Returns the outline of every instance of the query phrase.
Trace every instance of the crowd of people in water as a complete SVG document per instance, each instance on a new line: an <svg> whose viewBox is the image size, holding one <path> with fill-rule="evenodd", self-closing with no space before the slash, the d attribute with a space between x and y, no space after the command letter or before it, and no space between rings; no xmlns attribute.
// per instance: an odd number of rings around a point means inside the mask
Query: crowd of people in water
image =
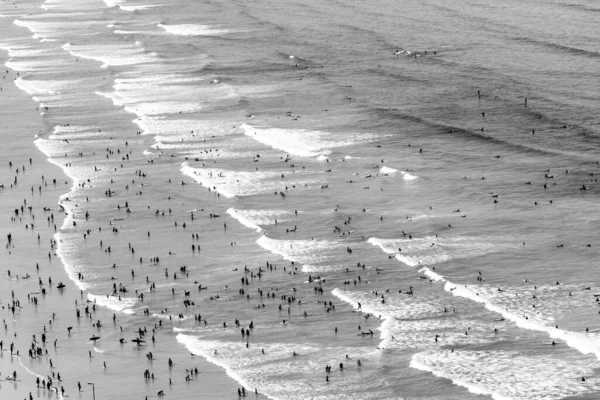
<svg viewBox="0 0 600 400"><path fill-rule="evenodd" d="M18 320L21 310L26 307L37 307L43 297L51 295L53 289L75 295L72 320L59 322L63 330L56 330L57 314L53 312L50 320L41 322L41 332L30 333L29 347L18 348L14 340L10 344L0 341L0 351L9 351L11 357L27 357L31 359L44 359L48 365L48 373L44 376L26 377L35 382L36 387L65 397L67 382L74 390L83 391L81 381L72 382L54 368L52 356L48 350L51 342L56 355L59 351L57 344L72 337L72 323L86 321L89 325L89 331L98 332L109 327L96 317L97 304L89 300L84 300L84 290L76 290L75 284L63 283L64 272L57 270L59 263L53 263L51 275L44 281L40 275L40 266L38 262L29 271L16 274L7 268L4 279L15 281L30 279L35 275L38 279L39 291L27 293L12 291L9 303L1 303L4 317ZM7 234L5 245L5 261L14 252L18 252L26 240L33 241L34 246L48 243L47 261L52 263L57 256L57 251L60 244L52 235L60 230L61 214L68 212L65 206L69 204L68 210L79 209L69 228L77 229L80 218L86 221L93 220L93 216L85 207L84 203L76 204L68 197L63 198L58 208L40 204L37 200L46 188L56 188L59 183L42 175L37 183L28 188L20 186L24 177L33 166L33 158L8 161L3 176L13 175L7 182L0 182L0 196L7 191L17 192L25 196L19 204L15 205L10 217L11 232ZM264 307L263 298L276 299L277 288L267 290L257 287L256 294L251 296L250 286L257 283L266 272L277 271L278 267L267 261L265 268L259 267L253 270L247 267L240 271L234 270L240 274L238 295L249 300L259 299L258 307ZM150 293L160 290L169 290L173 296L180 296L184 309L197 307L199 296L205 296L205 301L218 300L228 288L210 288L194 281L194 290L158 289L155 281L146 276L145 281ZM137 346L145 346L147 340L153 344L157 341L156 337L163 326L163 318L154 318L154 313L147 307L142 311L149 319L150 330L145 326L137 328L135 337L128 339ZM276 311L290 314L292 304L306 304L307 300L296 294L277 294L280 301ZM107 148L105 156L126 162L142 155L134 155L125 141L124 148ZM240 332L241 339L248 348L255 329L254 320L244 324L236 318L233 324ZM135 248L130 242L127 251L139 257L139 264L148 263L153 266L160 266L161 256L137 253ZM122 295L129 292L128 285L113 276L112 292L105 296L121 301ZM316 294L322 294L328 278L309 274L308 283ZM190 271L183 265L176 273L164 268L164 280L190 279ZM182 368L177 375L183 381L195 380L199 373L198 367ZM169 322L186 318L184 311L172 313L167 307L155 313L160 316L168 316ZM136 169L131 185L138 183L141 187L134 195L143 196L145 172ZM370 282L357 274L357 277L339 279L338 283L346 285L361 285ZM546 170L541 178L543 190L547 190L558 171ZM80 230L84 240L93 240L96 232L102 232L103 226L99 225L94 230L87 228ZM118 250L98 239L98 250L104 254L114 253ZM191 252L202 252L197 233L191 233ZM127 197L117 208L132 213L134 198ZM150 368L144 368L139 376L148 381L156 380L155 372ZM148 204L147 212L157 216L167 216L172 214L172 209L154 210ZM297 275L297 266L292 261L290 265L278 268L281 273ZM334 312L336 306L331 300L318 302L323 305L322 313ZM174 221L174 227L184 229L197 218L192 211L189 222ZM388 290L382 291L373 290L373 296L385 305ZM193 320L206 327L209 323L200 313L193 313ZM359 324L358 331L361 336L373 337L377 334L371 329L363 329ZM77 183L79 188L89 188L96 183L91 178ZM16 382L21 375L15 369L3 379ZM124 335L123 328L119 326L119 316L114 312L112 317L113 329L119 329ZM330 383L332 365L325 365L324 383ZM411 296L417 289L411 285L408 289L401 289L397 292ZM135 298L143 304L146 296L141 290L135 290ZM243 387L237 389L238 397L246 397L249 391ZM373 315L362 312L362 303L357 303L357 311L367 319ZM166 363L169 370L180 367L169 358ZM416 57L422 54L399 50L396 55L404 54ZM119 226L110 222L112 234L119 235ZM108 188L104 194L108 197L118 196L114 190ZM231 321L219 321L214 323L226 328L231 325ZM157 359L149 350L145 356L150 363ZM88 342L95 343L103 338L95 333ZM77 271L77 280L85 282L84 271ZM339 234L348 229L335 226L332 233ZM136 278L135 266L129 266L132 280ZM32 235L28 232L43 231L49 236L43 238L40 234ZM365 271L365 265L359 261L356 266L358 271ZM286 233L295 233L299 227L294 224L293 228L286 229ZM474 278L478 283L485 279L479 272ZM8 323L3 319L5 335L9 333ZM362 368L363 362L357 358L355 368ZM348 216L343 225L350 225L353 216ZM580 190L589 190L588 182L582 184ZM497 195L493 195L493 204L498 204L500 199ZM435 334L430 340L437 342L441 335ZM213 357L220 357L219 349L214 349ZM210 213L209 219L219 218L219 214ZM165 388L155 394L160 397L165 395ZM127 338L120 337L119 344L127 343ZM339 371L349 366L339 362ZM302 355L292 350L290 356L297 357ZM373 268L372 273L380 274L383 270ZM353 254L353 250L349 245L346 249L348 254ZM307 319L311 314L304 310L302 315ZM290 320L286 317L280 320L284 325ZM427 149L419 148L419 154L425 154ZM404 237L413 238L412 234L403 232ZM14 331L14 338L25 333ZM173 378L168 378L168 385L174 385ZM477 98L481 100L483 95L477 90ZM116 269L121 266L113 263L111 268ZM45 219L47 227L39 227ZM66 169L71 166L72 162L66 162ZM94 166L94 173L102 169ZM530 106L525 98L524 107ZM346 361L351 359L350 355L345 355ZM104 361L103 368L110 368ZM252 391L258 395L258 387ZM153 234L148 230L147 238ZM90 350L89 359L94 358ZM228 229L225 222L222 229ZM27 303L21 302L26 296ZM463 214L458 208L456 213ZM53 327L51 334L48 327ZM552 345L559 344L552 340ZM31 392L29 398L33 400ZM486 115L482 112L484 120Z"/></svg>

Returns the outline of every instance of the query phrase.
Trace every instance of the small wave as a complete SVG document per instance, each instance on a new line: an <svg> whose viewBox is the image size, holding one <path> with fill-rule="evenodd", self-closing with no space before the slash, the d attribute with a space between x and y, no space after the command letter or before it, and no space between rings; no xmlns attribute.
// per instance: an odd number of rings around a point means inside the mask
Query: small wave
<svg viewBox="0 0 600 400"><path fill-rule="evenodd" d="M317 157L321 161L326 160L328 155L332 153L331 148L350 146L354 144L367 142L373 138L373 135L363 134L345 133L342 140L329 132L272 128L255 127L247 124L242 124L240 127L247 136L272 148L284 151L289 154L304 157Z"/></svg>
<svg viewBox="0 0 600 400"><path fill-rule="evenodd" d="M258 225L270 225L287 221L287 219L281 218L291 214L289 211L266 210L241 210L232 208L228 208L227 213L243 225L258 232L262 231L262 228Z"/></svg>
<svg viewBox="0 0 600 400"><path fill-rule="evenodd" d="M478 288L467 285L458 285L444 279L445 283L444 289L455 296L463 297L482 304L489 310L498 313L521 328L534 331L544 332L551 338L564 341L568 346L573 348L583 354L592 354L600 361L600 336L569 331L546 325L547 321L534 314L518 314L506 307L502 307L495 303L482 293L479 292Z"/></svg>
<svg viewBox="0 0 600 400"><path fill-rule="evenodd" d="M115 7L125 2L123 1L125 0L103 0L107 7Z"/></svg>
<svg viewBox="0 0 600 400"><path fill-rule="evenodd" d="M120 4L118 7L122 10L125 11L131 12L147 10L158 7L160 7L160 5L154 5L150 4L146 5L142 5L128 6Z"/></svg>
<svg viewBox="0 0 600 400"><path fill-rule="evenodd" d="M125 314L133 314L134 310L130 309L137 303L137 298L130 298L119 296L102 296L94 295L88 292L87 296L89 300L100 306L105 307L114 311L121 312Z"/></svg>
<svg viewBox="0 0 600 400"><path fill-rule="evenodd" d="M407 172L403 171L402 170L403 179L407 181L415 181L419 179L419 177L415 175L413 175Z"/></svg>
<svg viewBox="0 0 600 400"><path fill-rule="evenodd" d="M274 254L279 255L286 260L296 262L303 264L317 264L322 263L336 259L341 252L346 252L344 244L335 241L317 240L283 240L271 239L266 235L262 235L256 242L258 245Z"/></svg>
<svg viewBox="0 0 600 400"><path fill-rule="evenodd" d="M191 319L195 317L191 315L183 315L182 317L178 315L169 314L153 313L152 315L153 317L165 320L174 321L176 322L181 321L186 321Z"/></svg>
<svg viewBox="0 0 600 400"><path fill-rule="evenodd" d="M543 40L538 40L528 37L516 37L515 40L528 43L539 46L541 46L563 53L567 53L575 55L579 55L587 57L591 57L595 58L600 57L600 53L599 52L587 50L570 46Z"/></svg>
<svg viewBox="0 0 600 400"><path fill-rule="evenodd" d="M258 392L272 399L290 400L297 399L299 393L310 393L315 398L327 399L344 398L378 399L394 397L381 378L357 366L354 360L359 359L365 364L375 363L379 353L368 348L320 347L299 343L253 343L248 349L243 342L214 341L180 333L176 337L178 342L185 346L192 354L202 356L209 362L223 368L230 377L246 388L256 388ZM346 363L342 374L338 375L326 385L314 383L318 380L322 380L322 366L329 364L335 365L341 362ZM353 362L346 361L345 354L351 355ZM281 380L285 376L285 385ZM298 355L294 356L295 351Z"/></svg>
<svg viewBox="0 0 600 400"><path fill-rule="evenodd" d="M446 262L450 260L476 257L497 252L511 248L517 248L516 244L500 239L481 238L461 236L453 237L442 237L430 236L422 238L412 238L391 239L369 238L368 243L379 247L385 252L389 254L396 254L395 258L399 261L411 267L430 265Z"/></svg>
<svg viewBox="0 0 600 400"><path fill-rule="evenodd" d="M399 171L396 169L384 166L384 167L381 168L380 171L381 174L394 174Z"/></svg>
<svg viewBox="0 0 600 400"><path fill-rule="evenodd" d="M325 133L301 130L293 130L270 128L270 129L254 127L243 123L240 127L246 135L272 148L284 151L289 154L304 157L328 156L332 151L326 148L332 144L321 139L328 134Z"/></svg>
<svg viewBox="0 0 600 400"><path fill-rule="evenodd" d="M248 196L258 194L278 192L283 192L286 188L303 187L317 182L313 180L297 180L293 181L289 180L282 181L281 178L282 173L273 171L231 171L218 169L198 168L191 168L186 161L182 165L181 172L209 190L214 190L225 197L229 198L233 198L237 196Z"/></svg>
<svg viewBox="0 0 600 400"><path fill-rule="evenodd" d="M57 94L66 89L76 87L79 81L73 80L68 81L64 80L36 80L17 78L15 81L16 86L21 90L31 95Z"/></svg>
<svg viewBox="0 0 600 400"><path fill-rule="evenodd" d="M22 357L15 355L10 356L12 357L16 357L20 366L28 373L33 376L40 379L44 379L47 377L38 374L36 373L25 365L22 361ZM65 398L60 391L58 387L54 386L53 385L52 390L56 392L57 398L60 400L64 400Z"/></svg>
<svg viewBox="0 0 600 400"><path fill-rule="evenodd" d="M70 43L66 43L61 47L75 57L78 57L102 62L106 66L116 66L131 65L156 62L157 58L154 53L146 52L143 47L136 44L129 43L99 46L95 45L75 45Z"/></svg>
<svg viewBox="0 0 600 400"><path fill-rule="evenodd" d="M231 30L212 27L211 26L194 24L188 24L168 25L159 23L157 26L163 29L167 32L173 35L190 36L219 36L227 34L231 32Z"/></svg>
<svg viewBox="0 0 600 400"><path fill-rule="evenodd" d="M528 399L549 400L580 396L600 389L598 378L594 377L593 368L597 368L597 363L590 364L588 360L572 360L566 361L547 356L525 356L518 353L499 351L454 351L436 349L416 354L412 357L410 367L429 372L436 376L451 380L454 384L466 388L471 393L491 396L494 400L504 400L513 399L524 400ZM581 376L590 376L585 382L581 382Z"/></svg>
<svg viewBox="0 0 600 400"><path fill-rule="evenodd" d="M393 350L438 348L442 346L449 346L481 344L491 343L498 340L498 336L494 332L494 328L498 326L487 322L465 318L456 314L447 312L448 306L441 303L440 299L436 297L426 298L421 297L417 298L406 294L389 292L378 293L354 291L343 291L339 289L334 289L331 294L349 304L356 310L370 316L379 318L380 343L378 347Z"/></svg>

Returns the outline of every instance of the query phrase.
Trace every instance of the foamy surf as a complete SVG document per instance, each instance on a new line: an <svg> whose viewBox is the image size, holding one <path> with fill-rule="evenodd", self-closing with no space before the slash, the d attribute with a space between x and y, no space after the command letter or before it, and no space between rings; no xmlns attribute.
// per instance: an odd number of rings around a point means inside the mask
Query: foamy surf
<svg viewBox="0 0 600 400"><path fill-rule="evenodd" d="M98 46L96 45L78 45L67 43L62 46L64 50L69 52L73 56L97 61L102 63L106 66L121 66L157 62L156 54L148 52L142 47L138 45L129 43Z"/></svg>
<svg viewBox="0 0 600 400"><path fill-rule="evenodd" d="M154 313L152 315L154 318L158 318L163 320L167 320L171 322L181 322L185 321L190 320L195 317L192 315L182 315L184 316L170 314L158 313Z"/></svg>
<svg viewBox="0 0 600 400"><path fill-rule="evenodd" d="M163 29L168 33L173 35L188 36L219 36L227 34L232 30L213 27L207 25L191 24L180 24L172 25L159 23L157 26Z"/></svg>
<svg viewBox="0 0 600 400"><path fill-rule="evenodd" d="M458 285L444 279L440 281L445 281L444 289L453 295L466 298L484 305L486 309L501 315L506 319L514 323L520 328L534 331L545 332L550 338L564 341L568 346L573 348L583 354L589 354L594 355L600 361L600 337L596 334L591 334L574 332L561 329L547 325L548 320L542 316L533 313L525 314L517 314L512 310L498 305L488 298L475 287L468 285Z"/></svg>
<svg viewBox="0 0 600 400"><path fill-rule="evenodd" d="M322 139L326 134L322 132L314 132L303 130L289 130L270 128L271 129L253 127L247 124L243 124L239 127L244 131L244 134L272 148L284 151L289 154L304 157L316 157L330 155L332 151L326 148L334 143L328 143Z"/></svg>
<svg viewBox="0 0 600 400"><path fill-rule="evenodd" d="M104 307L114 311L119 312L126 314L134 314L134 310L130 309L137 303L137 298L129 298L121 296L105 295L106 296L95 295L87 292L88 301L89 300L96 304L96 305Z"/></svg>
<svg viewBox="0 0 600 400"><path fill-rule="evenodd" d="M286 152L288 154L303 157L314 157L321 161L325 161L332 152L331 148L337 148L350 146L371 141L375 135L353 133L335 134L322 131L312 131L304 129L289 129L258 127L243 123L240 127L243 131L245 135L269 147Z"/></svg>
<svg viewBox="0 0 600 400"><path fill-rule="evenodd" d="M57 94L64 90L74 88L79 82L75 80L37 80L18 78L16 78L15 83L19 89L33 96L34 95Z"/></svg>
<svg viewBox="0 0 600 400"><path fill-rule="evenodd" d="M232 208L228 208L227 213L243 225L258 232L262 231L261 225L269 225L289 221L285 217L290 215L291 213L287 211L269 210L241 210Z"/></svg>
<svg viewBox="0 0 600 400"><path fill-rule="evenodd" d="M386 176L399 174L401 175L403 180L410 182L413 182L419 179L419 177L415 175L413 175L405 171L401 171L397 169L385 166L384 166L380 168L379 173Z"/></svg>
<svg viewBox="0 0 600 400"><path fill-rule="evenodd" d="M388 175L390 174L394 174L398 172L398 170L396 169L384 166L380 170L380 174Z"/></svg>
<svg viewBox="0 0 600 400"><path fill-rule="evenodd" d="M346 252L345 246L341 243L335 241L317 240L283 240L271 239L266 235L262 235L256 242L258 245L274 254L281 256L285 260L296 262L303 264L316 264L325 263L338 257Z"/></svg>
<svg viewBox="0 0 600 400"><path fill-rule="evenodd" d="M269 398L287 400L298 399L298 393L310 393L313 398L325 399L348 398L375 399L392 398L393 394L381 378L364 367L358 367L355 360L360 359L365 366L377 361L379 352L367 348L319 347L298 343L253 343L248 349L243 342L216 341L179 333L176 340L183 345L193 354L201 356L211 363L223 368L230 377L251 391L256 390ZM323 365L331 364L336 365L342 362L346 363L343 374L337 375L326 386L321 383ZM346 354L350 355L352 361L345 359ZM364 377L369 377L366 383Z"/></svg>
<svg viewBox="0 0 600 400"><path fill-rule="evenodd" d="M355 310L376 318L380 321L380 348L397 350L410 349L424 349L449 345L467 345L491 343L499 339L494 333L494 325L488 323L456 316L456 314L447 312L447 307L435 298L428 299L416 298L410 295L385 292L378 293L355 291L346 291L335 288L331 294L352 306ZM468 331L469 335L464 334Z"/></svg>
<svg viewBox="0 0 600 400"><path fill-rule="evenodd" d="M444 290L455 296L462 297L484 305L486 309L501 315L507 320L512 322L522 329L547 333L550 338L563 341L569 346L583 354L593 355L600 361L600 335L593 333L582 333L565 330L550 325L555 320L550 316L541 314L539 308L523 307L518 307L514 304L500 304L496 297L492 297L490 293L499 293L504 295L507 289L501 291L479 286L455 284L424 266L420 271L426 275L433 281L444 283ZM531 299L531 293L525 296L523 292L519 298L526 299ZM542 296L541 288L537 295ZM514 296L505 296L510 299Z"/></svg>
<svg viewBox="0 0 600 400"><path fill-rule="evenodd" d="M157 4L136 5L130 5L132 6L120 4L118 6L121 10L129 12L141 11L148 10L158 7L162 6Z"/></svg>
<svg viewBox="0 0 600 400"><path fill-rule="evenodd" d="M220 169L198 168L190 167L186 161L182 165L181 172L209 190L214 190L224 197L231 198L238 196L247 196L266 193L276 193L284 191L295 186L302 187L316 182L312 180L281 180L282 173L273 171L233 171Z"/></svg>
<svg viewBox="0 0 600 400"><path fill-rule="evenodd" d="M565 361L548 356L524 356L517 353L498 351L472 351L462 350L454 351L437 349L416 354L412 357L410 367L429 372L436 376L451 380L453 384L464 387L471 393L490 396L496 400L516 399L521 400L551 400L581 396L599 389L599 380L594 377L593 369L598 367L597 363L590 364L589 360ZM581 376L588 376L585 382L581 382Z"/></svg>
<svg viewBox="0 0 600 400"><path fill-rule="evenodd" d="M433 265L456 259L462 259L473 258L493 253L512 248L519 248L516 244L506 240L498 238L494 239L490 238L459 236L446 236L442 237L430 236L420 238L412 238L406 237L394 239L369 238L368 243L378 247L388 254L395 254L396 259L406 265L412 267Z"/></svg>

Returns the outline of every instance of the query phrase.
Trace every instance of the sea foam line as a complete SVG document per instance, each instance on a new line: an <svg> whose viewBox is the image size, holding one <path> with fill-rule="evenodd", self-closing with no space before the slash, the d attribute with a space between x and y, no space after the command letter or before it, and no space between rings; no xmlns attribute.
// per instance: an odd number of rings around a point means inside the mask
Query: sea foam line
<svg viewBox="0 0 600 400"><path fill-rule="evenodd" d="M506 308L501 307L495 304L490 300L478 293L476 288L468 285L458 285L450 281L426 267L424 267L418 271L430 277L434 281L444 283L444 290L450 293L454 296L462 297L484 305L484 307L490 311L500 314L506 319L514 323L519 327L524 329L546 333L550 338L564 341L567 345L583 354L593 354L600 361L600 339L590 337L585 334L560 329L556 327L551 327L530 319L526 316L522 316L512 313Z"/></svg>
<svg viewBox="0 0 600 400"><path fill-rule="evenodd" d="M472 384L462 380L456 378L452 379L444 374L418 361L417 358L420 354L414 354L409 365L412 368L431 373L432 374L438 377L445 378L451 380L453 384L464 387L470 392L474 394L485 395L489 395L495 400L511 400L511 398L504 396L484 387Z"/></svg>
<svg viewBox="0 0 600 400"><path fill-rule="evenodd" d="M95 295L88 292L87 296L89 300L94 302L94 304L119 312L130 315L134 313L134 310L130 309L137 303L137 298L130 298L119 296L106 296Z"/></svg>
<svg viewBox="0 0 600 400"><path fill-rule="evenodd" d="M378 315L381 321L382 321L381 325L376 329L380 331L380 337L381 341L378 347L383 348L387 347L391 342L390 326L392 322L392 316L387 314L381 314L381 310L376 310L375 308L371 308L368 304L361 304L360 312L361 311L368 314ZM346 303L351 305L355 310L359 311L358 303L345 294L342 290L336 288L331 291L332 295L338 298Z"/></svg>
<svg viewBox="0 0 600 400"><path fill-rule="evenodd" d="M226 363L222 361L211 352L206 350L200 346L198 344L199 339L195 337L181 333L176 336L177 341L186 347L192 354L199 355L205 358L207 361L224 369L228 376L239 383L244 387L250 388L251 384L238 374ZM261 393L269 398L274 399L267 393Z"/></svg>

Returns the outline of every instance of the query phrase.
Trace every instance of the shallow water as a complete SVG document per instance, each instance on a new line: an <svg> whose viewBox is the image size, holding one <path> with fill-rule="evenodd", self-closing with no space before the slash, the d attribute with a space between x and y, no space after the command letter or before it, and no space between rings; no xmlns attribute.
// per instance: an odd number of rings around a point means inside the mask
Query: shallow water
<svg viewBox="0 0 600 400"><path fill-rule="evenodd" d="M271 398L506 398L529 399L596 398L600 392L597 380L600 340L596 325L598 281L593 272L597 251L599 147L597 79L598 35L594 2L360 2L209 2L145 3L136 1L52 0L1 7L7 72L42 115L38 134L7 152L5 157L25 159L34 150L67 175L49 193L10 186L17 165L2 172L7 222L14 200L29 196L37 215L55 213L57 228L48 222L40 255L50 251L48 273L70 279L63 294L52 293L45 307L61 316L55 337L68 349L51 357L63 373L66 392L77 395L76 381L96 380L97 390L116 399L153 396L161 389L175 398L236 396L237 385ZM38 333L44 321L35 312L18 320L19 329ZM32 373L46 374L48 359L23 360ZM23 275L39 257L16 249ZM145 325L149 331L141 348L130 342ZM203 373L184 380L191 366L198 366ZM21 238L36 249L35 235L28 232ZM94 347L86 339L94 334L103 337ZM157 376L155 380L143 380L146 368ZM334 366L326 382L325 365ZM69 337L64 328L77 323ZM97 305L88 317L83 309ZM48 249L49 234L57 243ZM156 359L141 358L151 351Z"/></svg>

